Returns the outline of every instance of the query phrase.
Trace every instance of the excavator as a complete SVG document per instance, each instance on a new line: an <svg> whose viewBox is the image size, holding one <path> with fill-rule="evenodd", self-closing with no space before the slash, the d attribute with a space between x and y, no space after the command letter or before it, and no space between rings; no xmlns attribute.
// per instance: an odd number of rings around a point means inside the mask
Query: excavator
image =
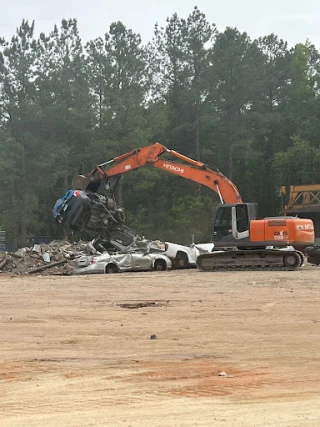
<svg viewBox="0 0 320 427"><path fill-rule="evenodd" d="M73 178L73 189L91 192L97 192L101 182L110 180L113 176L118 178L127 172L147 166L154 167L193 181L208 187L218 194L220 202L216 208L213 219L213 231L211 240L214 244L214 250L209 253L203 253L198 257L197 266L202 270L208 271L220 267L224 268L235 267L283 267L290 270L294 270L302 265L304 259L302 250L314 243L314 229L312 220L288 216L284 217L270 217L262 219L257 219L257 203L244 203L236 185L218 170L213 170L203 163L187 157L157 142L151 145L136 149L97 166L87 175L78 175ZM162 156L168 153L175 161Z"/></svg>

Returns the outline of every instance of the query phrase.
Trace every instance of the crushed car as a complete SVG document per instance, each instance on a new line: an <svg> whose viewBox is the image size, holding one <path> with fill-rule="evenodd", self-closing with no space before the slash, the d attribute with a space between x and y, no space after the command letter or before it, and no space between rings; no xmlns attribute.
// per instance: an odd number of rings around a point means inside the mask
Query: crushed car
<svg viewBox="0 0 320 427"><path fill-rule="evenodd" d="M110 237L110 233L117 231L123 232L123 234L127 234L127 238L132 242L134 236L130 232L126 233L126 229L124 225L125 221L125 214L123 209L117 206L113 192L109 189L103 194L88 190L76 190L68 190L61 198L56 201L52 211L56 224L63 227L66 230L74 232L86 232L92 238L102 236L106 238Z"/></svg>
<svg viewBox="0 0 320 427"><path fill-rule="evenodd" d="M190 267L196 267L196 262L197 258L201 253L210 252L213 250L214 244L212 243L197 244L193 244L190 246L186 246L170 242L164 242L164 254L168 256L172 260L174 268L180 269Z"/></svg>
<svg viewBox="0 0 320 427"><path fill-rule="evenodd" d="M171 260L165 255L161 253L151 252L146 252L138 249L122 253L118 252L114 253L105 252L99 255L88 256L84 256L77 259L75 269L73 270L73 274L105 274L136 271L148 271L152 270L159 271L164 271L172 268Z"/></svg>

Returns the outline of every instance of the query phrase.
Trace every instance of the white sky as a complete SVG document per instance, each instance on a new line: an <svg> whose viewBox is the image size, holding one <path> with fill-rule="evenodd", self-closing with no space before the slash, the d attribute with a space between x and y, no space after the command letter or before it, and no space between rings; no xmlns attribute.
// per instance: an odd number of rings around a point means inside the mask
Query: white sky
<svg viewBox="0 0 320 427"><path fill-rule="evenodd" d="M159 22L160 26L165 25L166 18L176 12L181 17L187 17L196 4L206 16L208 21L217 25L219 31L223 31L226 26L236 27L241 31L246 31L252 38L267 35L273 32L293 45L299 42L305 42L307 38L320 49L320 28L318 23L320 14L320 0L191 0L67 0L52 0L48 2L44 0L0 0L0 37L11 38L22 19L35 20L36 36L41 32L49 33L52 29L54 24L59 24L63 18L77 18L81 37L84 42L105 34L108 30L110 24L115 21L121 21L135 32L140 33L144 42L149 41L152 37L155 23Z"/></svg>

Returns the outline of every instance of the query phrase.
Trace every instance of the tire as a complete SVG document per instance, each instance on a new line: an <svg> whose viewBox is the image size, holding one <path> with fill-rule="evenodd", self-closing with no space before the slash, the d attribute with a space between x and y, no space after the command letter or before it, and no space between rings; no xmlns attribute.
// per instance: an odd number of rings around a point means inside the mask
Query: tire
<svg viewBox="0 0 320 427"><path fill-rule="evenodd" d="M293 253L289 253L284 256L283 259L284 266L289 268L289 269L293 270L300 266L301 264L301 259L299 253L295 252L291 252Z"/></svg>
<svg viewBox="0 0 320 427"><path fill-rule="evenodd" d="M166 262L163 260L156 260L154 264L154 270L157 271L165 271L167 268Z"/></svg>
<svg viewBox="0 0 320 427"><path fill-rule="evenodd" d="M107 265L105 270L106 274L109 274L118 273L118 269L116 265L112 264L109 264Z"/></svg>
<svg viewBox="0 0 320 427"><path fill-rule="evenodd" d="M175 263L177 268L180 269L186 268L188 265L188 259L187 254L186 254L183 252L178 252L176 256Z"/></svg>

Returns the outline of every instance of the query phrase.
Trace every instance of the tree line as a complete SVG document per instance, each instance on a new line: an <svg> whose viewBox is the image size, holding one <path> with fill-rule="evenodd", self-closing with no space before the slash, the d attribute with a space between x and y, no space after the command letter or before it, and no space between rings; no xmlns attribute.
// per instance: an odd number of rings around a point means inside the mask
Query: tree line
<svg viewBox="0 0 320 427"><path fill-rule="evenodd" d="M61 236L54 224L51 213L54 202L70 187L73 174L89 172L96 165L131 150L157 141L190 157L217 168L237 185L244 200L258 202L260 216L280 214L279 185L320 183L320 144L319 50L309 41L291 47L274 33L252 41L247 33L228 27L221 33L196 6L185 20L174 13L162 26L156 25L152 41L144 45L140 37L121 22L112 23L104 36L82 44L76 19L64 20L48 34L34 35L34 23L24 20L10 40L0 39L0 223L15 246L24 245L28 237L36 235ZM123 183L123 202L127 213L128 225L147 237L173 240L187 243L193 233L197 241L210 239L212 208L219 198L209 190L159 170L147 167L124 175Z"/></svg>

